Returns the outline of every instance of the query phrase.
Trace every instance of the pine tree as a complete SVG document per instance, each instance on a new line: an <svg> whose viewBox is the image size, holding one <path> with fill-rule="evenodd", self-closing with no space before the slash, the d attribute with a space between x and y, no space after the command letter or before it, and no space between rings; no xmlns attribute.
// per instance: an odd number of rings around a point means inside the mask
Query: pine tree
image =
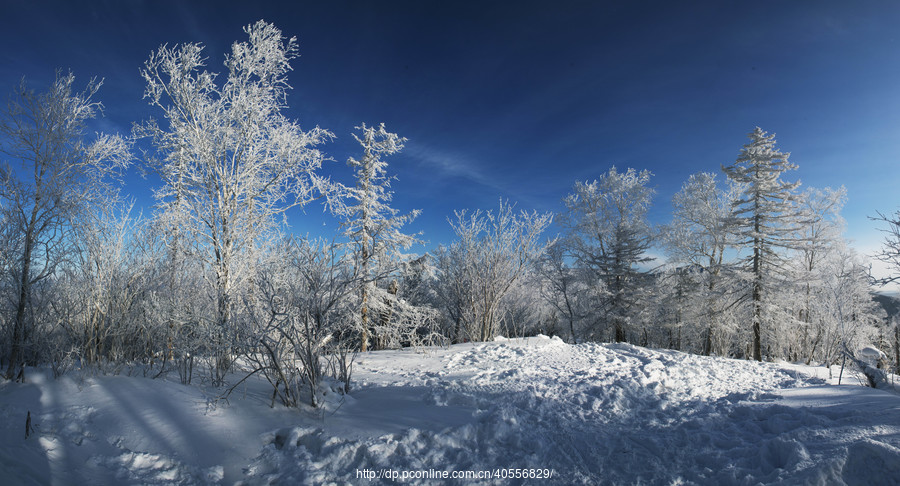
<svg viewBox="0 0 900 486"><path fill-rule="evenodd" d="M383 157L400 152L406 139L387 131L383 123L376 129L363 124L357 128L362 136L352 135L363 148L363 156L358 160L350 157L347 164L356 169L356 187L349 190L350 198L356 203L346 208L344 227L346 236L352 241L356 265L360 280L360 326L361 338L360 349L364 351L368 350L371 327L372 292L377 290L377 282L398 269L401 263L398 258L399 251L408 248L419 241L416 236L402 233L400 229L420 214L417 209L403 216L388 204L392 199L391 182L394 178L387 175L387 163Z"/></svg>
<svg viewBox="0 0 900 486"><path fill-rule="evenodd" d="M745 185L742 194L732 205L731 223L740 247L748 247L752 250L743 261L745 268L750 274L750 297L752 308L751 328L753 337L752 355L757 361L762 361L762 323L768 319L771 308L766 305L769 295L778 279L780 270L784 268L784 259L779 255L780 250L797 248L799 241L795 237L799 228L803 224L801 212L795 207L796 191L801 182L786 182L781 179L783 173L798 167L788 161L790 153L783 153L775 148L775 134L770 135L758 127L748 135L751 141L743 147L735 163L722 169L729 179Z"/></svg>

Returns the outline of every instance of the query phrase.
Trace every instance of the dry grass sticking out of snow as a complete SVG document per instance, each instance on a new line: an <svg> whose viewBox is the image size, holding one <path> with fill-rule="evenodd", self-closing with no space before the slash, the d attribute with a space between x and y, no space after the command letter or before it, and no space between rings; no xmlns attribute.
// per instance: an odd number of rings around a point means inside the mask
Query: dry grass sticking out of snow
<svg viewBox="0 0 900 486"><path fill-rule="evenodd" d="M855 385L832 386L815 377L813 368L703 357L620 344L567 345L557 339L538 337L435 349L373 352L358 356L355 389L349 397L330 396L325 411L270 409L265 384L248 380L224 407L210 408L202 388L143 378L108 377L53 381L37 377L28 385L0 384L0 474L26 484L326 484L389 484L395 481L361 479L361 472L488 471L509 468L551 469L556 484L889 484L900 475L900 396ZM24 439L24 415L30 409L38 425L35 435ZM537 484L545 482L495 478L478 484Z"/></svg>

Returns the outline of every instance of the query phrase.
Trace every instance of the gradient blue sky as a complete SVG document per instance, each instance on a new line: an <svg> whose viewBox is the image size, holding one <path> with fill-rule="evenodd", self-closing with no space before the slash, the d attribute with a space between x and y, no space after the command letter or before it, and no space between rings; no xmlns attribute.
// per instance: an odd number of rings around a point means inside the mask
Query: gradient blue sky
<svg viewBox="0 0 900 486"><path fill-rule="evenodd" d="M733 162L754 126L776 133L779 145L800 168L785 178L818 187L846 185L850 197L844 212L849 234L864 253L877 247L882 236L867 216L896 210L900 204L897 190L900 149L900 1L615 2L587 1L314 2L127 0L90 1L0 0L0 93L7 94L23 75L36 86L49 84L55 68L71 69L84 82L90 75L106 78L99 97L107 106L102 128L127 133L133 121L161 115L142 100L143 84L138 71L150 52L164 43L203 42L213 71L221 71L223 56L233 41L246 39L241 27L263 18L299 40L301 57L294 62L289 115L307 127L318 125L335 133L339 139L324 149L335 159L328 171L349 183L348 156L356 154L350 134L358 123L381 123L409 140L405 152L389 161L397 177L395 205L402 210L421 208L424 214L409 227L434 244L450 240L446 218L459 208L494 208L501 197L518 203L519 208L556 211L576 180L593 180L613 166L651 170L657 192L651 218L657 223L669 221L671 196L693 172L713 171ZM142 180L134 173L124 190L149 209L152 179ZM313 207L310 216L294 218L297 230L330 233Z"/></svg>

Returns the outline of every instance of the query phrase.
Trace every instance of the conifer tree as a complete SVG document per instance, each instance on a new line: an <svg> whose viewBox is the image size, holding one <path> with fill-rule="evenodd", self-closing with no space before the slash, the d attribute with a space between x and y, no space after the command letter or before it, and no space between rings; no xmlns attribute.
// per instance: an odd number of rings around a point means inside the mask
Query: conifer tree
<svg viewBox="0 0 900 486"><path fill-rule="evenodd" d="M354 247L354 256L360 284L360 329L361 337L360 350L367 351L369 344L371 321L372 293L377 290L377 282L399 268L398 253L419 241L416 236L402 233L399 229L419 215L418 209L403 216L388 204L392 199L391 182L394 178L387 175L387 163L383 157L400 152L406 139L387 131L383 123L378 128L368 127L364 124L357 128L362 135L352 135L363 148L363 156L359 159L350 158L347 163L356 170L356 187L349 189L349 196L354 203L346 208L344 227L346 236L351 240Z"/></svg>
<svg viewBox="0 0 900 486"><path fill-rule="evenodd" d="M785 264L779 250L798 248L797 231L803 223L803 216L795 205L796 191L801 182L786 182L781 179L782 174L798 167L788 160L790 155L775 148L775 134L770 135L758 127L748 135L750 142L743 147L735 163L722 169L730 180L744 185L744 190L732 205L731 222L733 230L738 239L737 246L751 250L743 260L743 265L750 275L751 327L753 337L752 358L762 361L762 323L768 319L771 308L766 304Z"/></svg>

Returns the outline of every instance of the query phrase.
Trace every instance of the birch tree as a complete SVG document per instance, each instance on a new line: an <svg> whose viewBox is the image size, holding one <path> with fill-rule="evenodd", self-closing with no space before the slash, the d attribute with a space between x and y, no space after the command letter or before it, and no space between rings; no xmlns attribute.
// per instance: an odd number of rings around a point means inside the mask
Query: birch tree
<svg viewBox="0 0 900 486"><path fill-rule="evenodd" d="M829 257L834 258L833 252L840 251L843 241L842 235L844 224L840 212L846 198L846 190L842 187L836 190L828 188L824 190L809 188L798 196L798 207L806 224L801 225L796 236L797 241L796 258L792 259L793 269L796 273L793 279L802 298L795 300L795 307L800 307L795 316L799 327L797 353L805 354L807 363L815 356L824 336L824 329L821 312L823 308L817 301L822 292L822 286L831 276L821 268Z"/></svg>
<svg viewBox="0 0 900 486"><path fill-rule="evenodd" d="M138 127L138 133L152 138L161 157L150 162L165 184L156 194L162 211L180 213L184 226L186 252L203 263L211 274L208 278L216 303L211 336L216 356L215 382L220 383L230 365L231 347L237 330L232 315L240 293L253 274L253 254L258 242L276 227L277 217L293 207L303 206L320 197L334 195L336 186L318 172L325 158L316 147L333 136L319 127L306 131L283 114L289 85L287 79L291 61L297 57L297 38L285 38L276 26L260 21L244 28L249 41L234 43L224 62L226 73L223 82L219 83L217 74L207 71L202 44L189 43L172 47L164 46L152 53L141 72L146 83L145 98L164 113L165 124L151 120Z"/></svg>
<svg viewBox="0 0 900 486"><path fill-rule="evenodd" d="M81 92L75 90L75 76L58 71L54 82L46 92L36 92L23 81L9 101L0 120L0 142L7 162L0 168L0 197L4 202L2 208L12 244L10 249L13 311L6 375L8 379L24 379L23 367L31 338L30 310L33 287L55 274L58 266L73 253L73 225L95 204L109 201L114 194L107 178L130 162L130 146L123 137L99 134L94 139L88 136L88 122L102 114L103 105L94 98L103 82L93 78Z"/></svg>
<svg viewBox="0 0 900 486"><path fill-rule="evenodd" d="M673 261L687 268L672 272L675 277L690 277L697 285L684 291L696 294L697 306L684 310L697 313L693 322L702 323L704 337L701 351L705 356L714 352L714 342L722 324L720 319L729 299L721 282L729 272L729 264L725 259L725 251L734 240L729 229L732 202L737 198L740 187L732 184L724 190L719 187L715 174L700 173L691 175L673 199L673 221L661 231L663 242Z"/></svg>

